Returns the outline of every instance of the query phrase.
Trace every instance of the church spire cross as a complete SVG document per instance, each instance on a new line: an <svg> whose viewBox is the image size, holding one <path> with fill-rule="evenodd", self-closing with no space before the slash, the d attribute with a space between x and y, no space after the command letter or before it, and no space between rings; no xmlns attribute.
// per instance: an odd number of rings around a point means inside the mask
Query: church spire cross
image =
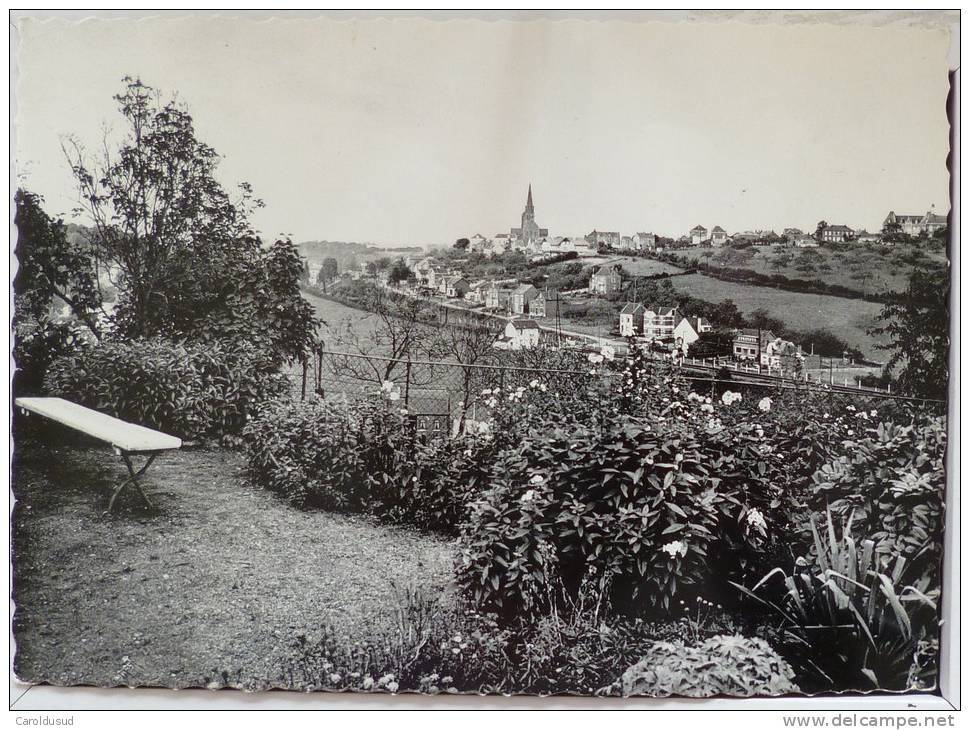
<svg viewBox="0 0 970 730"><path fill-rule="evenodd" d="M532 195L531 182L528 189L528 193L526 207L527 210L533 210L533 199Z"/></svg>

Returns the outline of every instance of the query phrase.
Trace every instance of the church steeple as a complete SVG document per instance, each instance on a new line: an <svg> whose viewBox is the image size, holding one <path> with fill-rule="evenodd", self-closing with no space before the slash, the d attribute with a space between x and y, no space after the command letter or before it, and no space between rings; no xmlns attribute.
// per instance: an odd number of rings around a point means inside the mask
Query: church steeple
<svg viewBox="0 0 970 730"><path fill-rule="evenodd" d="M540 241L548 235L548 230L540 228L535 221L535 216L531 184L530 182L528 189L527 199L525 207L521 217L521 228L512 228L510 234L512 239L519 248Z"/></svg>

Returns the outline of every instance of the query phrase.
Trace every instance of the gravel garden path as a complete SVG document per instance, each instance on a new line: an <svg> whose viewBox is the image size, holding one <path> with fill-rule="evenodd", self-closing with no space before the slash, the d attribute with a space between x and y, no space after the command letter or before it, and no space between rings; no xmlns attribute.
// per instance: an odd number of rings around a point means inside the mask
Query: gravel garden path
<svg viewBox="0 0 970 730"><path fill-rule="evenodd" d="M13 520L16 675L31 683L190 687L226 685L261 688L279 679L279 660L299 635L317 636L325 623L340 631L365 636L369 628L389 622L399 589L415 584L434 592L452 591L452 543L410 530L380 525L365 517L299 511L249 482L241 454L217 449L186 449L161 455L143 480L155 508L144 506L136 492L124 490L112 514L104 514L112 486L120 481L124 469L110 449L86 444L63 445L65 437L18 440L14 457L13 489L17 499Z"/></svg>

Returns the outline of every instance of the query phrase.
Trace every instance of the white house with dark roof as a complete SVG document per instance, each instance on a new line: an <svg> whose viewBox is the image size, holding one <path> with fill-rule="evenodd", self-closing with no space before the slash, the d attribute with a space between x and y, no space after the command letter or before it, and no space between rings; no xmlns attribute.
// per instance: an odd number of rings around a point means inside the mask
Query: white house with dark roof
<svg viewBox="0 0 970 730"><path fill-rule="evenodd" d="M673 330L673 334L675 342L678 346L683 348L685 353L690 346L697 341L702 333L711 331L712 327L708 321L701 317L687 317L679 316Z"/></svg>
<svg viewBox="0 0 970 730"><path fill-rule="evenodd" d="M636 303L627 303L621 310L619 316L619 328L621 336L626 337L634 337L643 333L643 316L646 310L642 304Z"/></svg>
<svg viewBox="0 0 970 730"><path fill-rule="evenodd" d="M540 332L538 324L533 319L514 319L509 321L503 333L494 344L494 348L512 350L527 349L537 346L539 342Z"/></svg>
<svg viewBox="0 0 970 730"><path fill-rule="evenodd" d="M697 225L689 231L689 237L691 245L699 245L708 239L708 231L703 225Z"/></svg>
<svg viewBox="0 0 970 730"><path fill-rule="evenodd" d="M728 234L720 225L714 227L711 233L711 244L714 246L721 246L727 243L728 239Z"/></svg>
<svg viewBox="0 0 970 730"><path fill-rule="evenodd" d="M823 228L821 232L823 242L832 243L843 243L852 240L854 233L852 229L845 225L829 225Z"/></svg>

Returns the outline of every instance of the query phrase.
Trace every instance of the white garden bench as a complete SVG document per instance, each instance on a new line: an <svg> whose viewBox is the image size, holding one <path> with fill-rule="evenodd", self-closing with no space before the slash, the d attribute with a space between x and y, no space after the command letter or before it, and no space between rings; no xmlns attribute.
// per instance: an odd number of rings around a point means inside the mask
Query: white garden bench
<svg viewBox="0 0 970 730"><path fill-rule="evenodd" d="M109 443L124 462L129 472L129 477L114 489L107 510L112 511L116 497L129 483L135 487L150 506L151 502L138 481L160 453L181 448L181 439L152 429L127 422L61 398L51 397L24 397L15 399L15 404L22 412L40 415L99 440ZM147 462L136 472L129 457L135 454L147 456Z"/></svg>

